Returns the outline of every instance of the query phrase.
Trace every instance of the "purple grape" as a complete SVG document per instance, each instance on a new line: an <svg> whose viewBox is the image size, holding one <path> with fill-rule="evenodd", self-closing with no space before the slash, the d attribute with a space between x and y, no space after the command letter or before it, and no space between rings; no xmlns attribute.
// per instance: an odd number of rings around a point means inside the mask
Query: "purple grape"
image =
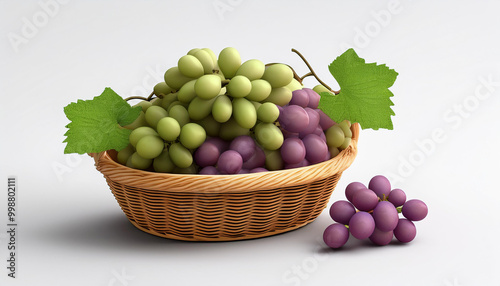
<svg viewBox="0 0 500 286"><path fill-rule="evenodd" d="M219 149L219 153L223 153L225 151L229 149L229 142L226 141L218 137L210 137L206 139L205 142L209 142L215 145Z"/></svg>
<svg viewBox="0 0 500 286"><path fill-rule="evenodd" d="M313 133L318 126L319 124L319 114L313 109L306 107L305 109L308 114L309 118L309 125L300 131L299 136L302 138L309 134Z"/></svg>
<svg viewBox="0 0 500 286"><path fill-rule="evenodd" d="M394 189L389 193L388 200L390 202L396 207L402 206L406 201L406 194L400 189Z"/></svg>
<svg viewBox="0 0 500 286"><path fill-rule="evenodd" d="M242 168L248 169L250 170L255 168L262 167L265 165L265 161L266 157L264 152L260 147L256 145L255 147L255 151L253 156L243 163Z"/></svg>
<svg viewBox="0 0 500 286"><path fill-rule="evenodd" d="M217 165L218 168L221 173L230 174L236 174L241 170L243 162L241 155L237 152L233 150L227 150L221 154L218 160Z"/></svg>
<svg viewBox="0 0 500 286"><path fill-rule="evenodd" d="M322 136L320 135L325 133L324 132L320 125L318 125L312 133L313 134L317 134L315 135Z"/></svg>
<svg viewBox="0 0 500 286"><path fill-rule="evenodd" d="M243 168L237 173L240 174L248 174L250 171L247 169L243 169Z"/></svg>
<svg viewBox="0 0 500 286"><path fill-rule="evenodd" d="M317 135L313 134L310 134L305 137L302 140L306 149L306 158L311 164L315 164L323 161L326 156L328 152L328 147L325 141Z"/></svg>
<svg viewBox="0 0 500 286"><path fill-rule="evenodd" d="M266 172L268 172L268 170L262 167L260 167L252 169L248 172L251 173Z"/></svg>
<svg viewBox="0 0 500 286"><path fill-rule="evenodd" d="M372 190L368 189L363 189L356 191L352 198L352 202L355 207L359 210L364 211L370 211L374 209L377 205L379 201L377 196Z"/></svg>
<svg viewBox="0 0 500 286"><path fill-rule="evenodd" d="M308 126L309 122L309 118L308 114L305 109L297 105L288 105L290 106L285 106L280 114L279 118L279 122L282 128L290 132L297 133L304 129L304 128Z"/></svg>
<svg viewBox="0 0 500 286"><path fill-rule="evenodd" d="M284 168L286 169L290 169L304 167L308 166L311 164L305 159L300 162L296 164L285 164Z"/></svg>
<svg viewBox="0 0 500 286"><path fill-rule="evenodd" d="M302 90L296 90L292 92L292 98L289 103L289 105L297 105L303 107L307 107L307 106L309 103L309 95L306 91Z"/></svg>
<svg viewBox="0 0 500 286"><path fill-rule="evenodd" d="M419 221L423 219L427 216L428 212L428 208L426 204L422 201L417 199L412 199L403 204L402 211L403 216L412 221Z"/></svg>
<svg viewBox="0 0 500 286"><path fill-rule="evenodd" d="M392 241L394 234L392 230L390 231L382 231L376 227L373 233L369 238L373 243L378 245L383 246L388 244Z"/></svg>
<svg viewBox="0 0 500 286"><path fill-rule="evenodd" d="M367 189L365 185L359 182L353 182L348 185L347 186L345 192L346 197L351 203L355 193L359 190L363 189Z"/></svg>
<svg viewBox="0 0 500 286"><path fill-rule="evenodd" d="M326 130L335 124L335 121L334 121L326 114L320 109L316 109L316 110L320 116L320 120L319 124L323 130L324 131Z"/></svg>
<svg viewBox="0 0 500 286"><path fill-rule="evenodd" d="M416 228L414 224L414 223L409 220L402 218L400 218L397 226L394 230L394 235L399 242L406 243L411 241L415 238L416 234Z"/></svg>
<svg viewBox="0 0 500 286"><path fill-rule="evenodd" d="M327 141L326 136L324 132L320 126L318 125L315 129L311 134L313 134L317 135L323 140L326 142ZM308 136L306 135L302 137Z"/></svg>
<svg viewBox="0 0 500 286"><path fill-rule="evenodd" d="M350 232L355 238L360 239L365 239L369 237L373 234L375 227L375 223L373 218L370 214L366 212L361 211L356 213L352 216L349 222L349 228Z"/></svg>
<svg viewBox="0 0 500 286"><path fill-rule="evenodd" d="M368 188L375 192L382 200L385 194L386 198L389 194L391 190L391 185L389 181L386 177L381 175L377 175L372 178L369 183Z"/></svg>
<svg viewBox="0 0 500 286"><path fill-rule="evenodd" d="M356 212L355 208L354 207L350 202L343 200L339 200L332 204L329 211L330 215L333 220L337 222L345 225L349 224L349 221L351 218Z"/></svg>
<svg viewBox="0 0 500 286"><path fill-rule="evenodd" d="M330 151L328 151L323 161L326 161L331 159L331 155Z"/></svg>
<svg viewBox="0 0 500 286"><path fill-rule="evenodd" d="M199 174L208 175L215 175L219 174L218 170L213 166L206 166L200 170Z"/></svg>
<svg viewBox="0 0 500 286"><path fill-rule="evenodd" d="M281 129L282 133L283 133L284 139L291 138L299 138L299 133L296 133L290 132L284 129Z"/></svg>
<svg viewBox="0 0 500 286"><path fill-rule="evenodd" d="M253 138L247 135L242 135L233 139L229 146L229 149L238 152L241 156L243 160L243 161L247 161L249 159L254 155L256 146L255 142Z"/></svg>
<svg viewBox="0 0 500 286"><path fill-rule="evenodd" d="M219 157L220 156L220 152L217 146L211 142L206 141L195 151L194 155L194 159L195 163L201 167L213 166L216 164Z"/></svg>
<svg viewBox="0 0 500 286"><path fill-rule="evenodd" d="M372 215L374 219L377 228L384 232L390 231L394 230L398 223L399 219L398 211L393 204L387 201L380 201L374 209Z"/></svg>
<svg viewBox="0 0 500 286"><path fill-rule="evenodd" d="M318 108L319 103L320 99L320 95L313 90L308 88L303 88L302 90L306 91L309 97L308 107L315 109Z"/></svg>
<svg viewBox="0 0 500 286"><path fill-rule="evenodd" d="M326 245L332 248L339 248L346 244L349 238L349 231L345 225L337 223L334 223L326 228L323 234L323 239Z"/></svg>
<svg viewBox="0 0 500 286"><path fill-rule="evenodd" d="M282 160L287 164L297 164L303 161L305 157L306 151L304 144L301 139L297 138L288 138L284 140L284 141L280 149Z"/></svg>

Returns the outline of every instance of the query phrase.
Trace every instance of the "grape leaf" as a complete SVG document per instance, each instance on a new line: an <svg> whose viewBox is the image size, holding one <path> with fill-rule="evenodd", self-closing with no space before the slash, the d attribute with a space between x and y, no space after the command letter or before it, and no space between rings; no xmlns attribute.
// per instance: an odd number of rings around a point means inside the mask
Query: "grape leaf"
<svg viewBox="0 0 500 286"><path fill-rule="evenodd" d="M394 95L388 88L393 85L398 74L395 70L388 68L385 64L379 65L375 63L365 63L365 60L359 57L353 49L351 48L335 59L329 66L329 70L340 86L340 91L337 95L327 92L320 92L321 99L318 107L331 117L334 121L339 122L346 120L359 123L363 129L370 128L376 130L383 128L393 130L393 125L391 116L396 114L390 107L394 105L390 98Z"/></svg>
<svg viewBox="0 0 500 286"><path fill-rule="evenodd" d="M64 109L65 114L71 122L65 126L69 129L64 135L68 137L63 141L67 143L64 153L76 153L80 154L89 153L96 153L112 149L120 150L126 147L129 143L129 137L131 130L121 127L132 123L140 114L141 107L132 107L122 98L110 88L105 88L102 94L90 100L79 100L68 105Z"/></svg>

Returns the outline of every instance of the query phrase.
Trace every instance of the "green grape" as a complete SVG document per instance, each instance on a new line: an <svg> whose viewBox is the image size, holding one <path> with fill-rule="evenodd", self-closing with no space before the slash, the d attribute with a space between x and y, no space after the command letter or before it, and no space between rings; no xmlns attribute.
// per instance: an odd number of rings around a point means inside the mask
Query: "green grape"
<svg viewBox="0 0 500 286"><path fill-rule="evenodd" d="M187 55L193 55L193 57L195 53L201 50L200 48L195 48L191 49L190 51L188 51Z"/></svg>
<svg viewBox="0 0 500 286"><path fill-rule="evenodd" d="M227 91L226 87L221 88L221 91L219 93L219 95L225 95Z"/></svg>
<svg viewBox="0 0 500 286"><path fill-rule="evenodd" d="M158 122L157 127L157 131L158 133L161 137L162 138L167 141L173 141L177 139L180 134L181 127L178 121L175 119L171 117L164 117Z"/></svg>
<svg viewBox="0 0 500 286"><path fill-rule="evenodd" d="M174 168L173 173L178 174L198 174L198 169L196 165L194 164L192 164L192 165L186 168L180 168L178 167Z"/></svg>
<svg viewBox="0 0 500 286"><path fill-rule="evenodd" d="M255 131L255 136L258 143L264 148L268 150L276 150L280 148L283 143L284 139L283 135L280 129L275 125L271 123L262 123L257 124Z"/></svg>
<svg viewBox="0 0 500 286"><path fill-rule="evenodd" d="M190 119L189 114L186 108L182 105L175 105L170 108L169 116L173 118L179 123L180 127L181 127L190 122Z"/></svg>
<svg viewBox="0 0 500 286"><path fill-rule="evenodd" d="M206 133L202 126L196 123L188 123L182 127L179 138L182 145L189 149L195 149L197 148L205 141L206 137Z"/></svg>
<svg viewBox="0 0 500 286"><path fill-rule="evenodd" d="M267 102L262 104L261 105L257 110L257 117L260 121L268 123L271 123L277 120L279 116L280 112L277 106L271 102Z"/></svg>
<svg viewBox="0 0 500 286"><path fill-rule="evenodd" d="M202 64L204 71L205 74L210 74L213 72L214 68L214 64L213 60L211 56L207 51L203 50L198 50L194 55L200 62Z"/></svg>
<svg viewBox="0 0 500 286"><path fill-rule="evenodd" d="M304 87L299 81L294 78L289 84L284 87L286 87L292 91L299 90L303 88Z"/></svg>
<svg viewBox="0 0 500 286"><path fill-rule="evenodd" d="M170 113L171 109L175 106L179 105L185 107L186 109L188 105L189 107L189 104L181 102L182 101L177 100L173 102L169 105L169 106L167 110L168 113Z"/></svg>
<svg viewBox="0 0 500 286"><path fill-rule="evenodd" d="M208 100L200 98L201 97L195 97L191 102L189 105L188 110L189 115L192 120L200 120L204 118L210 114L211 113L213 104L216 98L208 99Z"/></svg>
<svg viewBox="0 0 500 286"><path fill-rule="evenodd" d="M177 97L178 93L171 93L169 94L164 96L164 97L162 101L162 107L166 110L168 111L169 107L171 103L178 100Z"/></svg>
<svg viewBox="0 0 500 286"><path fill-rule="evenodd" d="M164 117L168 116L168 112L160 106L152 106L146 111L145 116L145 118L147 122L151 127L156 128L156 126L159 120Z"/></svg>
<svg viewBox="0 0 500 286"><path fill-rule="evenodd" d="M285 87L281 87L277 88L273 88L270 94L266 99L265 101L270 102L271 102L277 105L284 106L289 103L292 97L292 93L291 90Z"/></svg>
<svg viewBox="0 0 500 286"><path fill-rule="evenodd" d="M134 105L134 107L137 106L141 106L143 112L146 112L149 107L152 106L152 103L148 101L144 100L142 101L141 101Z"/></svg>
<svg viewBox="0 0 500 286"><path fill-rule="evenodd" d="M266 159L265 160L265 166L267 170L272 171L279 170L283 169L284 165L281 154L280 150L264 150Z"/></svg>
<svg viewBox="0 0 500 286"><path fill-rule="evenodd" d="M338 125L334 125L327 129L325 133L327 141L327 145L330 147L340 147L343 143L345 141L345 137L344 133L341 128Z"/></svg>
<svg viewBox="0 0 500 286"><path fill-rule="evenodd" d="M143 170L148 169L151 165L153 160L144 158L139 155L138 152L136 152L132 154L130 158L130 165L128 161L127 164L127 166L137 169L139 169Z"/></svg>
<svg viewBox="0 0 500 286"><path fill-rule="evenodd" d="M345 137L345 139L341 146L340 145L339 149L343 150L348 148L350 144L352 139L349 137Z"/></svg>
<svg viewBox="0 0 500 286"><path fill-rule="evenodd" d="M236 98L232 100L233 108L233 116L237 123L242 127L248 129L252 128L256 124L257 118L257 113L254 106L251 102L244 98Z"/></svg>
<svg viewBox="0 0 500 286"><path fill-rule="evenodd" d="M158 97L161 97L171 93L172 91L172 90L165 82L161 82L157 84L156 84L153 89L153 93Z"/></svg>
<svg viewBox="0 0 500 286"><path fill-rule="evenodd" d="M263 62L259 60L255 59L252 59L245 62L240 66L236 72L236 75L242 75L246 77L251 81L258 79L260 79L263 75L265 70L265 66Z"/></svg>
<svg viewBox="0 0 500 286"><path fill-rule="evenodd" d="M255 101L250 100L250 101L254 106L256 111L259 109L262 104L262 103Z"/></svg>
<svg viewBox="0 0 500 286"><path fill-rule="evenodd" d="M195 56L191 55L188 54L181 57L178 62L178 68L180 73L187 77L193 78L197 78L203 75L204 73L204 68L202 64Z"/></svg>
<svg viewBox="0 0 500 286"><path fill-rule="evenodd" d="M164 149L160 155L153 160L153 167L156 172L169 173L173 172L174 168L176 167L175 165L170 158L168 149Z"/></svg>
<svg viewBox="0 0 500 286"><path fill-rule="evenodd" d="M255 80L251 81L252 87L250 92L246 97L247 99L260 102L261 101L265 100L271 93L272 89L271 85L267 81L260 79Z"/></svg>
<svg viewBox="0 0 500 286"><path fill-rule="evenodd" d="M327 92L333 95L334 95L331 90L327 89L327 88L320 84L313 87L313 89L314 91L319 94L319 93L323 92Z"/></svg>
<svg viewBox="0 0 500 286"><path fill-rule="evenodd" d="M211 99L217 96L220 92L222 87L221 86L221 79L218 75L210 74L208 75L204 75L197 79L194 86L196 94L202 99Z"/></svg>
<svg viewBox="0 0 500 286"><path fill-rule="evenodd" d="M239 53L236 49L231 47L227 47L222 50L219 55L218 60L218 64L220 68L224 74L226 78L232 78L236 73L238 69L241 65L241 57Z"/></svg>
<svg viewBox="0 0 500 286"><path fill-rule="evenodd" d="M172 67L166 71L164 77L165 81L169 87L170 87L174 90L178 90L186 83L194 79L184 75L180 72L178 67Z"/></svg>
<svg viewBox="0 0 500 286"><path fill-rule="evenodd" d="M235 98L241 98L247 96L250 92L252 88L252 85L249 79L242 75L237 75L232 78L227 86L227 90L229 94L230 95Z"/></svg>
<svg viewBox="0 0 500 286"><path fill-rule="evenodd" d="M217 70L219 71L215 71L217 72L213 74L216 75L220 78L221 81L227 80L226 79L223 73L221 72L223 71Z"/></svg>
<svg viewBox="0 0 500 286"><path fill-rule="evenodd" d="M178 100L184 103L189 103L196 95L195 89L194 87L197 80L191 80L182 86L178 92L177 99L178 97Z"/></svg>
<svg viewBox="0 0 500 286"><path fill-rule="evenodd" d="M141 126L143 127L139 127L131 132L129 136L129 140L130 144L135 148L139 140L146 136L151 135L155 136L159 136L157 132L152 128L148 126Z"/></svg>
<svg viewBox="0 0 500 286"><path fill-rule="evenodd" d="M123 127L132 130L136 129L137 128L142 126L146 126L148 125L145 118L145 114L142 110L140 113L140 114L136 120L132 123L128 125L127 125Z"/></svg>
<svg viewBox="0 0 500 286"><path fill-rule="evenodd" d="M130 143L127 147L121 150L117 153L117 161L121 164L125 166L130 156L135 152L134 148Z"/></svg>
<svg viewBox="0 0 500 286"><path fill-rule="evenodd" d="M229 120L232 114L232 103L229 97L225 95L219 95L214 102L213 106L212 107L212 113L213 117L216 121L221 123L225 122Z"/></svg>
<svg viewBox="0 0 500 286"><path fill-rule="evenodd" d="M203 48L200 50L203 50L207 52L210 56L211 57L213 62L214 68L214 70L217 64L217 57L216 55L211 49L207 48Z"/></svg>
<svg viewBox="0 0 500 286"><path fill-rule="evenodd" d="M153 98L155 99L151 100L151 105L154 106L160 106L161 108L162 103L162 99L160 98Z"/></svg>
<svg viewBox="0 0 500 286"><path fill-rule="evenodd" d="M137 143L136 148L137 152L142 158L149 159L153 159L161 154L161 153L164 148L164 142L160 137L153 135L149 135L142 137Z"/></svg>
<svg viewBox="0 0 500 286"><path fill-rule="evenodd" d="M232 118L226 122L222 124L221 124L219 132L219 137L227 141L233 140L235 138L242 135L250 135L250 129L244 128L239 125L235 120L232 116Z"/></svg>
<svg viewBox="0 0 500 286"><path fill-rule="evenodd" d="M132 154L128 159L126 163L126 165L127 167L137 169L133 166L132 161Z"/></svg>
<svg viewBox="0 0 500 286"><path fill-rule="evenodd" d="M345 137L352 138L352 132L350 128L350 122L346 120L345 120L338 124L338 125L342 130L345 136Z"/></svg>
<svg viewBox="0 0 500 286"><path fill-rule="evenodd" d="M334 147L329 147L330 157L331 158L333 158L337 156L340 152L340 150L338 148Z"/></svg>
<svg viewBox="0 0 500 286"><path fill-rule="evenodd" d="M191 152L187 149L180 143L173 143L170 147L168 153L169 151L169 156L171 160L177 167L182 168L186 168L190 166L193 162L193 158Z"/></svg>
<svg viewBox="0 0 500 286"><path fill-rule="evenodd" d="M270 83L273 88L283 87L289 84L292 80L294 76L292 70L287 65L283 64L273 64L266 68L262 78Z"/></svg>
<svg viewBox="0 0 500 286"><path fill-rule="evenodd" d="M220 130L221 124L214 119L212 115L208 115L208 116L196 122L204 128L206 132L207 136L216 137L218 136Z"/></svg>

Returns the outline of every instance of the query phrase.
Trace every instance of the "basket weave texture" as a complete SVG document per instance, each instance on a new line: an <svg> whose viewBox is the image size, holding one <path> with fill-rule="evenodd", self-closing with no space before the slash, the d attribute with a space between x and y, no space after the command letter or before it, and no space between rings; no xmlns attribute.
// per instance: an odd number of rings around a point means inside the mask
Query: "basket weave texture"
<svg viewBox="0 0 500 286"><path fill-rule="evenodd" d="M96 168L102 173L121 208L131 223L142 231L158 236L173 239L189 241L225 241L249 239L274 235L302 227L316 219L326 206L331 195L343 172L352 164L357 153L357 142L359 134L359 125L354 123L351 127L353 134L350 146L335 157L325 162L301 168L239 175L188 175L157 173L132 169L116 162L116 151L107 151L91 155L95 160Z"/></svg>

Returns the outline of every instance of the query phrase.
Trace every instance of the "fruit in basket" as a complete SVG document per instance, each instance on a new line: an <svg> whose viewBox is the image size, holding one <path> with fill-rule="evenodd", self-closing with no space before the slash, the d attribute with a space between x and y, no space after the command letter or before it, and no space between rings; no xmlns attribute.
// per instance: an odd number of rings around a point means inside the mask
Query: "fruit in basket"
<svg viewBox="0 0 500 286"><path fill-rule="evenodd" d="M340 200L332 204L330 208L330 216L335 222L324 231L324 240L327 245L333 248L338 248L344 245L347 241L344 234L340 231L331 231L333 225L343 225L356 239L365 239L369 238L374 244L381 245L386 245L390 243L394 236L399 242L406 243L412 241L416 235L416 228L413 222L423 220L427 215L428 209L425 203L420 200L414 199L406 201L406 194L400 189L393 189L391 192L391 186L389 180L380 174L371 179L368 188L363 184L359 182L352 182L346 187L345 194L348 201ZM376 189L380 196L371 189ZM398 217L401 212L404 218ZM332 240L338 242L332 244Z"/></svg>
<svg viewBox="0 0 500 286"><path fill-rule="evenodd" d="M235 48L229 47L223 49L218 56L210 49L192 49L178 59L177 65L166 70L163 82L156 84L150 97L131 107L110 89L94 100L72 103L64 109L71 122L68 126L66 152L98 152L110 149L118 150L118 162L133 168L150 171L191 173L195 172L214 173L213 167L220 174L234 174L266 170L276 170L303 167L332 159L351 144L351 121L360 122L363 128L392 128L390 102L389 96L393 96L388 89L398 74L384 65L366 64L351 49L336 59L328 68L337 80L342 90L335 92L318 80L322 84L311 89L303 86L302 81L288 65L280 63L266 65L258 59L243 60ZM213 138L220 138L231 148L216 152L213 145L204 143ZM377 107L373 112L366 112L367 103ZM365 101L359 100L359 94L367 97ZM348 68L350 74L346 75L342 68ZM316 75L312 70L308 75Z"/></svg>

